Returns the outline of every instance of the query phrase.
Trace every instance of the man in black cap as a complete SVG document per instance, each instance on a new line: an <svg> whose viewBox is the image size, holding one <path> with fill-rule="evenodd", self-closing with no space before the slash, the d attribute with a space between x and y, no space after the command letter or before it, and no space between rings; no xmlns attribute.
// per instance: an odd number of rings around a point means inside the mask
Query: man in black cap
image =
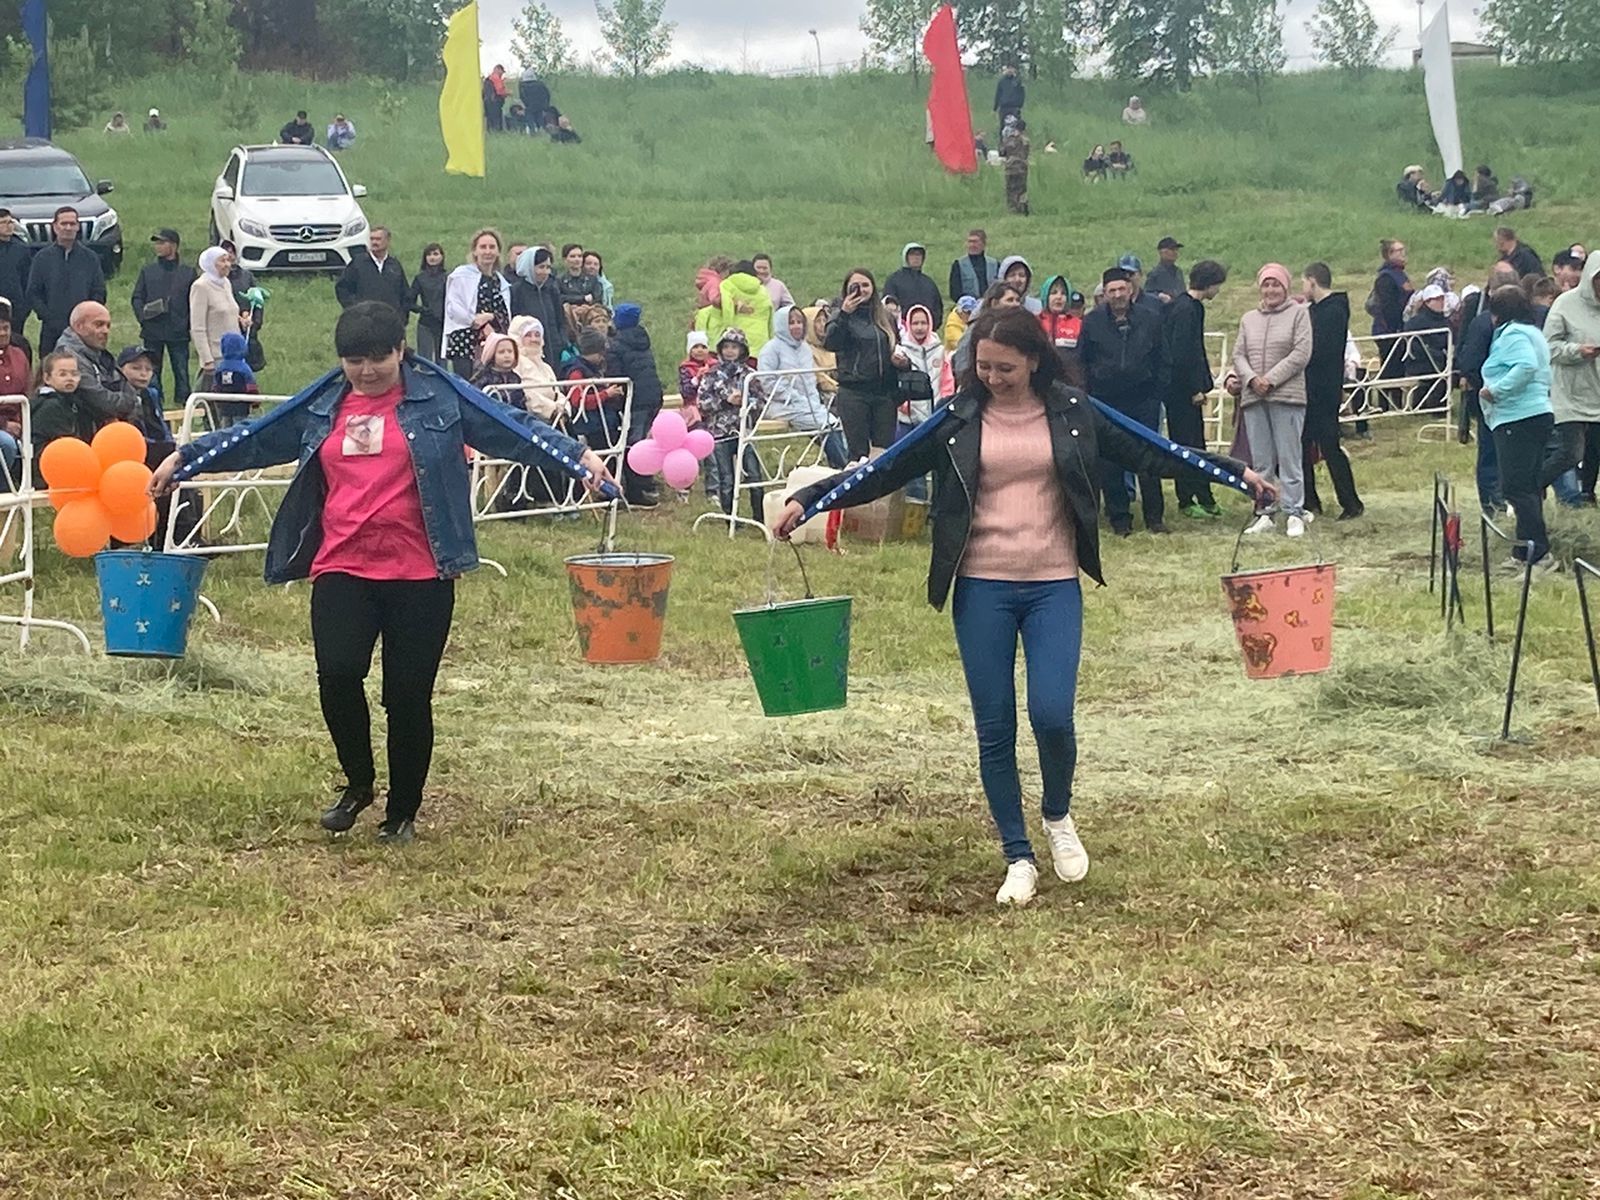
<svg viewBox="0 0 1600 1200"><path fill-rule="evenodd" d="M9 209L0 206L0 298L9 301L12 312L12 341L23 345L23 327L29 314L26 298L28 278L32 254L26 242L15 237L16 222Z"/></svg>
<svg viewBox="0 0 1600 1200"><path fill-rule="evenodd" d="M180 263L180 235L172 228L161 228L151 237L156 258L141 270L132 293L132 308L140 327L142 343L152 361L156 385L159 389L163 354L170 363L173 381L171 394L174 404L182 406L190 393L189 294L198 274L193 267Z"/></svg>
<svg viewBox="0 0 1600 1200"><path fill-rule="evenodd" d="M1168 303L1186 292L1184 274L1177 264L1178 252L1183 245L1171 236L1162 237L1158 245L1159 264L1148 274L1144 287L1145 293L1157 295L1164 302Z"/></svg>
<svg viewBox="0 0 1600 1200"><path fill-rule="evenodd" d="M284 125L279 132L279 142L284 144L313 145L315 138L315 130L309 121L306 110L298 110L294 120Z"/></svg>

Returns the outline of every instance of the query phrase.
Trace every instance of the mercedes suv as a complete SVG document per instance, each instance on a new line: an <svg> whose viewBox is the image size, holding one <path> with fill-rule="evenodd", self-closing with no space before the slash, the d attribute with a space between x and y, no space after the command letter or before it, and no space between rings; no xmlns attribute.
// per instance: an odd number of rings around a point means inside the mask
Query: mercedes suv
<svg viewBox="0 0 1600 1200"><path fill-rule="evenodd" d="M340 270L348 264L352 249L366 246L368 224L358 200L366 194L365 187L350 184L335 157L321 146L287 145L235 146L212 191L211 241L231 240L236 245L239 263L253 272Z"/></svg>
<svg viewBox="0 0 1600 1200"><path fill-rule="evenodd" d="M114 189L109 179L91 183L74 155L44 139L0 140L0 207L8 208L17 222L17 236L35 250L51 243L54 212L65 205L77 209L81 220L80 242L99 256L104 274L110 276L119 269L123 255L123 242L118 213L102 198Z"/></svg>

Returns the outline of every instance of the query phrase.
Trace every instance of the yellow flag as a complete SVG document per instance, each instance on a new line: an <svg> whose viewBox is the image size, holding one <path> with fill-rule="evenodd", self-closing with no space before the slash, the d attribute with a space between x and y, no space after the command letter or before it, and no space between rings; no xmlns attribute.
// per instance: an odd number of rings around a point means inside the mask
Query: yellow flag
<svg viewBox="0 0 1600 1200"><path fill-rule="evenodd" d="M446 172L483 178L485 174L485 123L481 88L478 7L474 0L449 18L442 57L446 72L439 103L440 125L447 153Z"/></svg>

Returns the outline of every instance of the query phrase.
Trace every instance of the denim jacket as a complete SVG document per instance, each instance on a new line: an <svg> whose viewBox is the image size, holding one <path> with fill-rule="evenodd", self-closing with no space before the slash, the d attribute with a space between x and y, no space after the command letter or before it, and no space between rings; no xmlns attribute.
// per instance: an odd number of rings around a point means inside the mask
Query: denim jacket
<svg viewBox="0 0 1600 1200"><path fill-rule="evenodd" d="M409 356L402 369L403 398L395 413L408 441L429 544L440 577L450 577L478 567L466 446L494 456L545 469L558 465L532 441L536 436L557 454L577 463L585 447L523 411L488 400L513 429L458 394L451 381L430 365ZM272 412L255 421L210 433L180 448L184 464L202 461L205 473L243 471L296 462L298 468L276 514L268 540L264 578L274 584L307 577L322 538L321 519L327 488L318 456L349 385L337 372L318 386L308 401L274 421Z"/></svg>

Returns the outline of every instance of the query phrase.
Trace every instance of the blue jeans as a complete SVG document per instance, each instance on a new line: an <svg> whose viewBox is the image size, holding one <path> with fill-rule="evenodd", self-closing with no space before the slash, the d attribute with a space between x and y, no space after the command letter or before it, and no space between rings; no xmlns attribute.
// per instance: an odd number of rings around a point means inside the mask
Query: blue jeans
<svg viewBox="0 0 1600 1200"><path fill-rule="evenodd" d="M919 476L906 483L905 494L908 499L925 502L928 498L928 484L926 476ZM908 436L917 429L918 425L900 419L897 423L896 442Z"/></svg>
<svg viewBox="0 0 1600 1200"><path fill-rule="evenodd" d="M1503 511L1504 500L1501 493L1499 467L1493 434L1479 415L1476 419L1476 486L1481 509Z"/></svg>
<svg viewBox="0 0 1600 1200"><path fill-rule="evenodd" d="M1026 830L1016 752L1017 712L1014 671L1019 633L1026 659L1028 714L1038 748L1043 785L1042 812L1046 818L1060 818L1069 812L1076 757L1074 706L1081 647L1082 603L1079 579L1024 583L961 577L955 584L953 604L954 628L968 686L978 739L980 777L1007 862L1035 857Z"/></svg>

